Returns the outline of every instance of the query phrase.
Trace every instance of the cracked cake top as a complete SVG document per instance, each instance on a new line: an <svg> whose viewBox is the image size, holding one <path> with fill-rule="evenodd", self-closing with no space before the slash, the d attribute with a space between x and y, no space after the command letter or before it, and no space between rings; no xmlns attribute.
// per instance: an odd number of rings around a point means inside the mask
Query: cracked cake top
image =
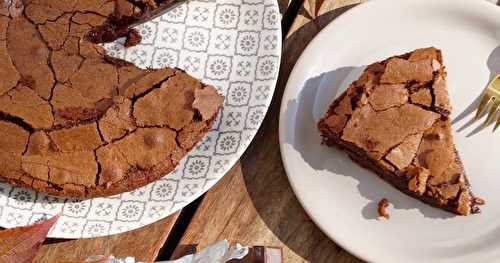
<svg viewBox="0 0 500 263"><path fill-rule="evenodd" d="M463 215L478 211L463 169L462 164L454 147L449 116L451 110L445 81L446 75L440 50L433 48L425 48L369 65L358 80L352 83L346 92L341 95L330 107L325 116L318 124L325 143L338 146L347 151L355 161L373 170L383 178L404 192L432 205Z"/></svg>
<svg viewBox="0 0 500 263"><path fill-rule="evenodd" d="M86 0L74 1L30 0L2 0L0 4L0 150L0 176L13 184L29 187L55 195L81 197L102 196L128 191L146 184L170 172L184 155L209 131L223 100L214 87L205 85L179 69L166 68L155 70L138 68L124 61L108 57L103 49L92 42L110 41L125 34L130 23L140 21L173 1Z"/></svg>

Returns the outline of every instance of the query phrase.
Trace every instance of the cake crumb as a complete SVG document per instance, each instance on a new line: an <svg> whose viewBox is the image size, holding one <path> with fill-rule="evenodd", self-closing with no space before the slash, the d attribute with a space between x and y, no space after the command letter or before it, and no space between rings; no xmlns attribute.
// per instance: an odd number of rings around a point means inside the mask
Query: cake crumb
<svg viewBox="0 0 500 263"><path fill-rule="evenodd" d="M131 29L128 33L126 37L126 42L124 43L124 47L127 48L132 47L137 45L142 41L142 37L140 33L140 32L135 29Z"/></svg>
<svg viewBox="0 0 500 263"><path fill-rule="evenodd" d="M388 199L384 198L380 200L378 204L378 213L380 217L385 217L383 218L389 219L390 215L388 214L386 210L389 205Z"/></svg>

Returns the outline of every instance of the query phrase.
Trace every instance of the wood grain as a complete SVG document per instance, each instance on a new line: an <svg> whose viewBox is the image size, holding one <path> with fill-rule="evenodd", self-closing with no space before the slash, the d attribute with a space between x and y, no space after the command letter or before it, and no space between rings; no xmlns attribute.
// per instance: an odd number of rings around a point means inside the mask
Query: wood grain
<svg viewBox="0 0 500 263"><path fill-rule="evenodd" d="M289 5L292 0L281 0L276 1L278 2L279 10L280 8L280 13L283 14L285 13ZM293 0L294 1L296 0Z"/></svg>
<svg viewBox="0 0 500 263"><path fill-rule="evenodd" d="M186 254L191 253L197 248L202 248L216 240L227 239L232 243L237 242L247 245L279 246L283 248L285 262L358 262L358 260L351 256L327 238L309 219L295 198L284 176L275 177L270 174L257 173L247 170L239 163L206 195L172 257L174 259Z"/></svg>
<svg viewBox="0 0 500 263"><path fill-rule="evenodd" d="M223 239L248 245L281 246L284 251L285 262L361 262L335 244L318 229L309 219L293 194L282 165L279 149L278 134L279 109L282 95L289 75L296 61L307 44L326 24L360 1L342 0L305 0L285 40L279 80L271 107L256 137L242 158L222 180L205 196L174 253L173 259L177 258L196 247L201 248L217 240Z"/></svg>
<svg viewBox="0 0 500 263"><path fill-rule="evenodd" d="M153 262L167 238L175 223L180 213L176 213L168 217L157 222L141 228L121 234L98 238L83 239L75 240L49 240L49 244L44 245L33 262L50 263L69 261L82 261L89 256L94 255L114 255L120 257L131 256L143 262Z"/></svg>

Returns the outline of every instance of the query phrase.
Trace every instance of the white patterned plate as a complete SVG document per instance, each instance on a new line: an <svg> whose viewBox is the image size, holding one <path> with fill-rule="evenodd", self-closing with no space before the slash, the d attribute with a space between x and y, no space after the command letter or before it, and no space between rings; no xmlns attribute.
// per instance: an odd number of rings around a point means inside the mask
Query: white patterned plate
<svg viewBox="0 0 500 263"><path fill-rule="evenodd" d="M491 75L500 72L500 8L486 1L474 0L371 0L350 10L332 22L312 40L298 61L290 77L283 97L280 115L280 143L284 164L293 189L306 210L321 229L337 243L355 255L369 262L500 262L500 198L499 185L500 132L492 133L492 126L480 131L482 121L471 124L475 113L474 102L483 91ZM450 99L454 110L452 114L455 143L463 162L474 193L486 199L486 205L481 207L483 213L464 217L451 214L424 204L402 193L350 160L343 152L320 144L321 140L315 124L322 116L330 104L363 71L361 66L387 57L427 46L435 46L442 49L444 60L448 73ZM377 220L377 202L386 197L391 204L389 220Z"/></svg>
<svg viewBox="0 0 500 263"><path fill-rule="evenodd" d="M51 238L78 238L102 236L124 232L155 222L179 210L208 190L227 172L243 153L256 133L269 106L276 84L281 52L281 41L280 14L276 0L191 0L155 19L138 27L143 37L142 44L125 50L120 43L104 45L111 55L130 61L141 67L155 67L176 66L214 86L227 98L213 128L181 162L172 173L155 182L134 191L106 198L97 198L85 200L71 200L52 197L45 194L0 183L0 226L6 228L30 224L45 217L58 213L63 207L63 215L49 234Z"/></svg>

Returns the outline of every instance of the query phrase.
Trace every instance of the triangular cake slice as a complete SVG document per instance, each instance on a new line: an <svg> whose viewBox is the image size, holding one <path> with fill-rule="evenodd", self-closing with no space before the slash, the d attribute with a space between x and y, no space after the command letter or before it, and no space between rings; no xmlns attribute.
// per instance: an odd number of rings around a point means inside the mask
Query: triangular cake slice
<svg viewBox="0 0 500 263"><path fill-rule="evenodd" d="M446 83L446 73L440 50L433 48L423 48L403 55L391 57L383 61L369 65L358 80L354 81L344 93L332 103L328 111L318 124L324 143L330 146L336 146L347 152L354 161L373 171L385 180L403 192L430 205L461 215L467 215L480 212L477 206L481 202L472 193L461 162L454 146L449 115L451 110Z"/></svg>

